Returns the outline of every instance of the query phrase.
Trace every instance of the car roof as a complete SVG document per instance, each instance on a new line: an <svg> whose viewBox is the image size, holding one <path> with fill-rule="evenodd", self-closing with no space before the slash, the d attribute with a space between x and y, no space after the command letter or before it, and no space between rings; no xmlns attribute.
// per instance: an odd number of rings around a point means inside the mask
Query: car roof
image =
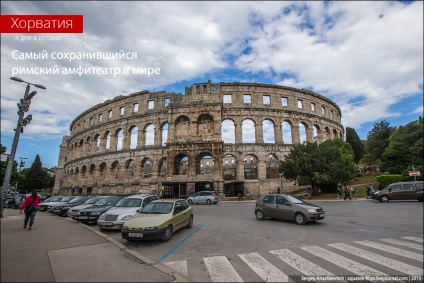
<svg viewBox="0 0 424 283"><path fill-rule="evenodd" d="M175 199L170 198L172 199L160 199L152 201L153 202L175 202L181 200L185 201L184 199L180 199L174 198Z"/></svg>
<svg viewBox="0 0 424 283"><path fill-rule="evenodd" d="M156 196L152 194L136 194L138 195L133 195L125 197L126 198L144 198L150 196Z"/></svg>

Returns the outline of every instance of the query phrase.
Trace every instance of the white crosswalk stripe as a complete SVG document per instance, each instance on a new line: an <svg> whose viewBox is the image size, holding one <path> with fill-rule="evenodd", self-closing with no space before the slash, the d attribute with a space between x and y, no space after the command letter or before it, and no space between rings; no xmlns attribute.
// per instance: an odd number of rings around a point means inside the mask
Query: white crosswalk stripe
<svg viewBox="0 0 424 283"><path fill-rule="evenodd" d="M288 282L288 276L273 265L267 261L267 260L257 253L249 253L247 254L239 254L238 256L253 270L266 282Z"/></svg>
<svg viewBox="0 0 424 283"><path fill-rule="evenodd" d="M419 275L423 274L423 269L415 267L405 263L376 254L359 248L355 247L342 243L338 243L336 244L329 244L329 246L336 248L343 251L371 261L388 267L394 270L402 272L408 275Z"/></svg>
<svg viewBox="0 0 424 283"><path fill-rule="evenodd" d="M370 247L384 251L394 254L413 259L422 262L424 257L423 254L419 254L414 252L404 250L399 248L393 247L375 242L370 241L366 240L367 241L356 241L355 243L366 246Z"/></svg>
<svg viewBox="0 0 424 283"><path fill-rule="evenodd" d="M333 264L348 270L360 276L386 276L388 275L377 270L340 255L317 246L311 246L309 247L302 247L300 248L314 255L332 263Z"/></svg>
<svg viewBox="0 0 424 283"><path fill-rule="evenodd" d="M327 275L332 277L334 274L324 269L304 258L287 249L282 249L280 250L273 250L269 252L273 254L288 264L301 272L307 276L323 276Z"/></svg>
<svg viewBox="0 0 424 283"><path fill-rule="evenodd" d="M306 276L340 276L340 268L359 276L391 276L386 274L403 274L420 276L424 275L423 267L418 267L418 262L422 263L424 256L420 253L402 249L400 246L422 250L421 245L389 238L390 239L378 239L386 243L365 240L352 242L361 246L359 247L350 244L340 243L328 244L328 248L313 246L299 247L302 251L313 255L316 259L302 256L288 249L270 250L269 253L276 258L273 260L268 256L272 263L257 252L238 254L241 261L235 260L234 267L226 256L203 257L203 261L207 269L198 269L198 262L190 261L196 266L191 275L198 281L227 282L243 282L243 277L250 282L254 273L265 282L286 282L293 281L292 275L294 269ZM183 276L176 281L187 280L191 281L189 272L190 260L182 260L162 263L177 273ZM337 266L339 270L334 272L327 262L324 268L318 265L324 263L321 258L333 265ZM414 241L421 238L413 237L401 237L402 239ZM342 255L330 250L332 248L344 254ZM375 251L363 249L365 247L372 247ZM278 260L282 260L281 265L274 265ZM403 262L402 258L409 259L408 263ZM290 270L284 270L284 262ZM372 262L372 268L367 262ZM417 261L415 265L411 260ZM389 258L387 254L393 254ZM359 262L358 258L364 259Z"/></svg>
<svg viewBox="0 0 424 283"><path fill-rule="evenodd" d="M401 237L408 240L410 240L415 241L423 243L423 238L413 237Z"/></svg>
<svg viewBox="0 0 424 283"><path fill-rule="evenodd" d="M226 257L222 256L218 256L214 257L210 257L204 258L204 261L211 277L213 282L243 282L242 278L238 274L232 266Z"/></svg>
<svg viewBox="0 0 424 283"><path fill-rule="evenodd" d="M405 246L415 249L421 250L421 251L423 250L423 246L421 245L411 243L394 239L389 238L387 239L382 239L382 241L388 242L393 244Z"/></svg>

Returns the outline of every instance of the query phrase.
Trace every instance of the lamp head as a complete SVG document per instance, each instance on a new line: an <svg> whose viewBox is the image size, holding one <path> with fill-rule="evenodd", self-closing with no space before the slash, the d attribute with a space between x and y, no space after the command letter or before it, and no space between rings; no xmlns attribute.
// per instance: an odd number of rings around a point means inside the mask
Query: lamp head
<svg viewBox="0 0 424 283"><path fill-rule="evenodd" d="M12 77L9 79L20 82L25 82L25 81L17 77Z"/></svg>

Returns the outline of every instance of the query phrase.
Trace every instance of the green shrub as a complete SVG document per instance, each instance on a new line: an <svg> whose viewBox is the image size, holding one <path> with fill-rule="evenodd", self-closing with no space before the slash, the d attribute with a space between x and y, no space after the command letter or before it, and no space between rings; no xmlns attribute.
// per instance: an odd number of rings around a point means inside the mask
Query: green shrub
<svg viewBox="0 0 424 283"><path fill-rule="evenodd" d="M393 174L389 174L385 175L380 175L375 177L377 181L377 182L381 184L383 188L390 184L398 182L402 182L404 179L405 178L401 175Z"/></svg>

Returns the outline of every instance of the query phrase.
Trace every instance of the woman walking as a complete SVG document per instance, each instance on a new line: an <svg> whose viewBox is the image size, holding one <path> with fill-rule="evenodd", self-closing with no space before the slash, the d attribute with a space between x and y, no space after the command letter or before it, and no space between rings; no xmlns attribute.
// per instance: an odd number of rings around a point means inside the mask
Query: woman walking
<svg viewBox="0 0 424 283"><path fill-rule="evenodd" d="M33 189L31 195L27 197L23 203L20 208L20 214L22 214L22 210L24 210L25 214L24 224L23 228L25 229L27 228L28 220L29 222L28 231L31 231L34 222L35 216L38 210L38 208L41 198L37 193L37 189Z"/></svg>

